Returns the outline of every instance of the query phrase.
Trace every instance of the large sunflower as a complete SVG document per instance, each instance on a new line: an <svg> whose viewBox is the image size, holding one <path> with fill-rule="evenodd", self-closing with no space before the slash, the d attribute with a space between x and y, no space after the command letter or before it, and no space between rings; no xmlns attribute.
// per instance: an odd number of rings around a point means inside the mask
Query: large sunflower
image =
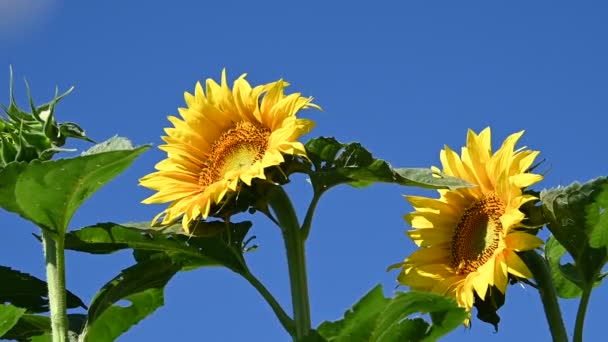
<svg viewBox="0 0 608 342"><path fill-rule="evenodd" d="M205 92L200 82L195 85L194 96L186 91L184 96L187 107L178 109L182 119L172 116L167 117L174 127L165 129L166 135L162 139L167 143L159 148L167 153L167 158L156 165L157 171L140 179L140 185L159 191L142 202L147 204L171 202L168 208L155 217L154 223L162 219L161 225L169 224L181 217L184 229L188 231L189 222L200 217L207 219L213 204L220 202L229 191L236 191L240 181L248 185L256 178L265 179L264 169L284 162L283 154L306 156L305 148L297 139L308 132L315 124L309 120L296 118L297 111L310 107L321 109L316 105L311 103L312 99L296 93L285 95L284 88L289 84L281 80L253 88L245 79L245 74L238 78L230 89L226 81L225 69L222 73L221 85L207 78Z"/></svg>
<svg viewBox="0 0 608 342"><path fill-rule="evenodd" d="M524 132L514 133L506 139L498 151L492 155L490 129L486 128L478 135L469 129L466 146L462 148L461 156L446 146L440 155L444 173L467 181L476 186L451 190L439 190L440 198L436 199L414 196L405 196L414 208L414 212L405 215L405 219L415 229L406 232L420 248L399 265L403 269L399 276L399 281L415 290L435 292L455 298L460 306L470 311L474 302L474 291L483 300L490 285L505 293L509 274L523 278L533 277L528 268L515 252L534 249L543 244L542 240L527 232L521 223L525 215L518 209L525 203L536 198L522 193L522 189L540 181L543 176L526 172L540 152L523 149L514 150L515 145Z"/></svg>

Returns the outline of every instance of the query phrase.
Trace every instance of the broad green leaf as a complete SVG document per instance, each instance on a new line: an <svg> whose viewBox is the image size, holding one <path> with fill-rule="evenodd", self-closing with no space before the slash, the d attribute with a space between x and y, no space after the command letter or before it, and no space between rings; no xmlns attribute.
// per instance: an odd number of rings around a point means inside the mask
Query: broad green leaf
<svg viewBox="0 0 608 342"><path fill-rule="evenodd" d="M392 298L385 298L381 286L377 286L367 294L350 310L346 312L343 319L335 322L323 322L317 330L319 334L328 341L365 341L376 342L435 340L462 324L467 315L464 309L458 307L453 300L436 294L415 292L399 293ZM424 314L429 313L433 316L432 325L420 318L408 318L408 316L418 313Z"/></svg>
<svg viewBox="0 0 608 342"><path fill-rule="evenodd" d="M26 314L21 317L16 325L2 337L4 339L22 341L29 340L33 337L48 334L50 338L51 328L50 318L45 316Z"/></svg>
<svg viewBox="0 0 608 342"><path fill-rule="evenodd" d="M19 320L15 326L7 333L3 336L3 339L11 340L24 341L52 342L52 335L50 318L47 316L34 315L30 314L24 314ZM69 328L68 334L70 341L76 341L78 335L82 330L86 321L86 315L80 314L68 314Z"/></svg>
<svg viewBox="0 0 608 342"><path fill-rule="evenodd" d="M343 319L335 322L324 322L319 326L318 331L321 335L330 341L371 341L372 334L377 324L377 321L382 311L386 309L389 299L385 298L383 292L381 285L377 285L349 310L345 312Z"/></svg>
<svg viewBox="0 0 608 342"><path fill-rule="evenodd" d="M166 283L183 267L162 254L157 257L137 264L122 271L121 274L105 285L95 297L88 312L88 320L83 334L84 340L92 342L101 341L112 341L141 320L153 312L164 303L163 291ZM129 306L122 306L116 303L122 300L130 302Z"/></svg>
<svg viewBox="0 0 608 342"><path fill-rule="evenodd" d="M454 189L458 188L471 186L471 184L459 178L435 173L433 170L424 168L397 168L393 171L398 175L396 184L407 185L433 189L442 188Z"/></svg>
<svg viewBox="0 0 608 342"><path fill-rule="evenodd" d="M98 254L110 253L117 250L131 248L138 263L132 267L123 271L119 276L105 286L92 303L89 310L89 320L84 333L85 341L112 341L163 304L163 288L173 275L179 271L205 266L225 266L237 272L246 272L242 253L247 249L245 237L251 226L250 222L221 224L225 229L220 230L217 222L199 222L193 228L193 234L202 231L204 236L184 234L180 224L162 228L150 227L148 223L131 223L124 225L104 223L66 233L65 248ZM130 301L131 305L125 308L114 303L124 300ZM216 234L206 235L210 230L216 231Z"/></svg>
<svg viewBox="0 0 608 342"><path fill-rule="evenodd" d="M409 318L401 321L397 324L391 326L381 333L375 340L378 341L388 342L393 341L421 341L425 340L426 334L429 328L429 324L424 319L420 318L409 319ZM382 331L379 328L378 331Z"/></svg>
<svg viewBox="0 0 608 342"><path fill-rule="evenodd" d="M41 162L35 161L30 163L20 162L9 163L4 169L0 170L0 207L17 214L43 228L62 233L66 231L70 220L77 209L87 198L101 187L126 169L134 160L150 146L144 146L135 149L115 150L109 150L97 149L98 153L72 158ZM111 148L116 146L110 145L105 148Z"/></svg>
<svg viewBox="0 0 608 342"><path fill-rule="evenodd" d="M600 271L608 259L608 252L607 247L604 243L606 233L605 214L602 208L606 199L602 194L608 183L608 178L599 178L584 184L574 183L569 186L555 188L541 192L541 198L544 216L547 220L547 226L555 238L568 252L574 260L574 265L577 272L570 272L564 273L564 267L560 266L563 276L571 275L569 280L580 279L584 289L592 286L598 281Z"/></svg>
<svg viewBox="0 0 608 342"><path fill-rule="evenodd" d="M9 305L0 304L0 337L4 336L14 325L16 325L21 316L25 313L26 310L9 304Z"/></svg>
<svg viewBox="0 0 608 342"><path fill-rule="evenodd" d="M180 224L162 228L156 228L150 227L149 223L127 223L128 226L111 223L102 223L69 232L65 239L65 248L95 254L103 254L129 248L140 251L162 252L189 269L205 266L225 266L237 272L245 271L242 255L246 248L244 239L251 225L250 221L240 223L230 223L227 230L217 235L208 236L186 235L183 231ZM219 222L212 221L210 222L199 222L193 229L193 235L199 231L216 230Z"/></svg>
<svg viewBox="0 0 608 342"><path fill-rule="evenodd" d="M546 258L549 264L554 285L556 289L558 296L562 298L579 298L582 294L582 288L584 284L573 264L569 263L562 265L561 260L566 251L566 249L556 240L554 236L551 236L545 245L545 250Z"/></svg>
<svg viewBox="0 0 608 342"><path fill-rule="evenodd" d="M86 151L81 154L83 156L97 154L105 152L116 151L124 151L133 150L134 148L130 140L124 137L114 136L103 142L97 144L93 146Z"/></svg>
<svg viewBox="0 0 608 342"><path fill-rule="evenodd" d="M591 229L590 236L590 246L596 248L608 247L608 184L605 184L600 193L596 196L595 201L586 208L587 219L587 223Z"/></svg>
<svg viewBox="0 0 608 342"><path fill-rule="evenodd" d="M415 313L432 314L433 320L430 330L422 330L426 332L425 339L433 341L445 335L457 327L462 325L467 315L464 309L458 307L454 300L444 296L430 293L414 292L407 292L397 293L380 317L380 323L376 328L375 340L386 342L393 341L392 336L384 334L403 330L405 334L398 336L402 339L406 338L414 341L420 331L408 329L404 331L402 326L404 318ZM417 326L422 327L418 323Z"/></svg>
<svg viewBox="0 0 608 342"><path fill-rule="evenodd" d="M311 180L315 186L321 189L327 189L339 184L347 184L357 187L363 187L378 182L396 183L401 185L416 186L430 188L455 188L471 185L466 182L457 178L434 174L430 169L410 168L393 169L390 164L383 160L374 158L371 153L358 143L343 144L332 138L320 137L311 140L306 144L306 148L308 157L315 167L315 171L310 173Z"/></svg>
<svg viewBox="0 0 608 342"><path fill-rule="evenodd" d="M0 266L0 303L10 303L14 305L25 309L31 313L46 312L49 310L48 297L48 288L46 282L33 276L4 266ZM82 307L86 309L86 305L75 295L71 292L67 290L66 303L68 308Z"/></svg>

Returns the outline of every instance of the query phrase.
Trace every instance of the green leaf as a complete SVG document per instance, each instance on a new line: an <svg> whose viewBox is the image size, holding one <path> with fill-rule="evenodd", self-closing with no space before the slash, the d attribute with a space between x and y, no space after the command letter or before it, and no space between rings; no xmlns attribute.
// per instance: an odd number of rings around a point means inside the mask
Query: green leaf
<svg viewBox="0 0 608 342"><path fill-rule="evenodd" d="M586 207L586 220L591 230L590 235L590 243L591 247L596 248L608 247L608 183L603 186L603 187L600 193L595 197L595 201Z"/></svg>
<svg viewBox="0 0 608 342"><path fill-rule="evenodd" d="M180 224L162 228L153 228L147 223L128 223L128 226L112 223L102 223L69 232L65 239L65 248L95 254L101 254L110 253L118 250L130 248L140 251L162 252L189 269L205 266L225 266L237 272L245 272L245 267L242 254L246 249L244 239L251 226L251 222L230 223L228 227L222 234L210 236L185 235ZM198 223L193 229L193 235L198 231L215 230L220 222L214 221Z"/></svg>
<svg viewBox="0 0 608 342"><path fill-rule="evenodd" d="M16 325L7 333L1 338L9 340L25 341L52 342L52 334L50 318L46 316L26 314L21 317ZM75 341L82 330L86 321L86 315L80 314L68 314L69 328L68 334L70 341Z"/></svg>
<svg viewBox="0 0 608 342"><path fill-rule="evenodd" d="M85 341L112 341L163 304L163 288L176 272L203 266L225 266L237 272L246 272L243 255L247 248L245 238L251 226L251 222L233 223L222 223L224 229L213 235L184 235L181 225L176 225L163 228L153 228L147 223L131 223L127 226L111 223L103 223L69 232L65 238L65 248L98 254L110 253L122 249L132 248L138 263L132 267L127 269L104 287L94 300L89 309L89 319L84 333ZM194 234L200 231L219 230L219 222L199 222L192 227ZM130 301L132 305L125 307L114 304L122 300Z"/></svg>
<svg viewBox="0 0 608 342"><path fill-rule="evenodd" d="M48 312L49 308L48 299L48 287L46 282L29 274L23 273L5 266L0 266L0 299L0 303L10 303L14 305L25 309L29 312ZM68 308L86 307L82 300L68 290L66 298Z"/></svg>
<svg viewBox="0 0 608 342"><path fill-rule="evenodd" d="M23 341L29 341L32 337L47 334L50 336L51 328L50 318L45 316L26 314L21 317L16 325L2 337L5 339Z"/></svg>
<svg viewBox="0 0 608 342"><path fill-rule="evenodd" d="M551 236L545 245L545 256L549 264L554 285L556 289L558 296L562 298L579 298L582 294L582 288L584 284L577 271L574 265L570 263L563 265L561 264L561 260L566 251L566 249L556 240L554 236Z"/></svg>
<svg viewBox="0 0 608 342"><path fill-rule="evenodd" d="M396 183L396 184L429 188L457 188L471 185L466 182L457 178L435 174L430 169L412 168L393 169L390 164L383 160L374 158L371 153L358 143L343 144L332 138L321 137L310 140L306 145L307 154L316 171L310 173L311 180L317 188L325 190L339 184L347 184L357 187L363 187L378 182Z"/></svg>
<svg viewBox="0 0 608 342"><path fill-rule="evenodd" d="M380 342L403 341L418 341L422 340L433 341L446 334L463 323L467 315L464 309L458 307L452 299L435 294L414 292L398 293L392 298L385 298L381 286L378 285L367 294L350 310L346 312L343 319L335 322L323 322L317 330L322 337L329 341L376 341ZM420 318L406 318L414 313L430 313L432 317L432 325Z"/></svg>
<svg viewBox="0 0 608 342"><path fill-rule="evenodd" d="M81 154L83 156L97 154L105 152L116 151L126 151L133 150L134 148L130 140L124 137L114 136L103 142L97 144L93 146L86 151Z"/></svg>
<svg viewBox="0 0 608 342"><path fill-rule="evenodd" d="M380 337L375 340L388 342L391 341L424 341L426 336L425 332L429 330L429 324L423 318L415 318L413 319L405 319L398 323L400 324L393 325L382 333ZM426 340L430 340L427 337Z"/></svg>
<svg viewBox="0 0 608 342"><path fill-rule="evenodd" d="M376 329L380 335L378 335L378 341L388 342L393 340L384 338L385 331L390 332L394 329L399 329L403 318L416 313L429 314L433 317L433 321L429 331L425 330L426 334L425 340L429 340L433 341L445 335L457 327L462 325L467 315L466 311L462 308L458 307L456 303L453 299L443 296L431 293L413 292L403 292L396 295L383 313L381 317L383 325L379 325ZM406 335L399 335L414 341L419 330L413 331L409 330Z"/></svg>
<svg viewBox="0 0 608 342"><path fill-rule="evenodd" d="M414 186L425 188L430 188L434 189L443 188L453 189L472 186L471 184L459 178L439 174L430 169L422 168L398 168L394 170L398 177L398 184Z"/></svg>
<svg viewBox="0 0 608 342"><path fill-rule="evenodd" d="M112 341L141 320L153 312L164 303L163 289L169 280L183 267L160 253L156 257L137 264L122 271L121 274L105 285L95 297L88 312L88 320L83 335L84 341ZM129 306L122 306L116 303L122 300L130 302Z"/></svg>
<svg viewBox="0 0 608 342"><path fill-rule="evenodd" d="M389 299L385 298L383 292L381 285L377 285L349 310L345 312L343 319L335 322L324 322L319 326L318 331L321 335L331 341L340 341L348 339L351 341L370 341L374 329L377 324L378 318L387 305Z"/></svg>
<svg viewBox="0 0 608 342"><path fill-rule="evenodd" d="M572 282L580 281L579 286L584 289L593 286L598 280L602 268L608 259L608 250L605 243L606 225L605 209L606 203L606 187L608 183L608 178L602 177L584 184L574 183L569 186L555 188L541 192L541 198L544 216L547 220L547 226L555 238L568 252L574 260L575 270L570 270L565 266L560 266L562 275ZM573 289L566 291L570 294L575 294ZM556 251L552 252L556 255L560 253Z"/></svg>
<svg viewBox="0 0 608 342"><path fill-rule="evenodd" d="M9 304L9 305L0 304L0 337L4 336L12 327L16 325L21 316L25 313L26 310Z"/></svg>
<svg viewBox="0 0 608 342"><path fill-rule="evenodd" d="M89 154L75 158L41 162L35 161L30 163L20 162L9 163L4 169L0 170L0 207L17 214L41 227L63 234L66 230L70 220L77 209L87 198L101 187L126 169L134 160L138 156L150 146L145 146L134 149L114 150L106 150L117 146L110 144L105 149L101 148L97 149L95 154Z"/></svg>

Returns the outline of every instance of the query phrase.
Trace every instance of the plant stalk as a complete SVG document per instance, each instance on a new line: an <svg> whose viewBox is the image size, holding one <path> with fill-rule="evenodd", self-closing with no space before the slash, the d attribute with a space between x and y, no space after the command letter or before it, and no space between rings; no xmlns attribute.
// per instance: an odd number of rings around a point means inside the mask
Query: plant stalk
<svg viewBox="0 0 608 342"><path fill-rule="evenodd" d="M286 250L294 314L295 328L295 332L294 341L301 341L309 332L311 328L310 308L309 303L307 279L304 240L294 208L289 198L283 189L277 186L272 189L269 194L269 202L280 225L283 235Z"/></svg>
<svg viewBox="0 0 608 342"><path fill-rule="evenodd" d="M42 228L42 238L45 257L48 288L52 333L52 338L53 342L67 342L68 323L66 301L65 270L64 241L63 237Z"/></svg>
<svg viewBox="0 0 608 342"><path fill-rule="evenodd" d="M591 296L592 287L588 287L583 291L581 299L579 305L578 309L575 324L574 335L573 342L583 342L583 333L585 316L587 311L587 307Z"/></svg>
<svg viewBox="0 0 608 342"><path fill-rule="evenodd" d="M532 250L519 253L522 258L532 273L538 286L538 289L552 336L554 342L568 342L568 339L557 297L556 290L554 286L548 264L544 258L535 251Z"/></svg>
<svg viewBox="0 0 608 342"><path fill-rule="evenodd" d="M316 207L323 193L322 191L315 188L314 194L306 214L301 230L304 241L307 239L310 232L312 221Z"/></svg>
<svg viewBox="0 0 608 342"><path fill-rule="evenodd" d="M294 322L286 313L278 302L267 289L254 275L248 271L242 274L244 278L248 280L251 285L259 292L269 305L281 323L284 328L292 337L295 331Z"/></svg>

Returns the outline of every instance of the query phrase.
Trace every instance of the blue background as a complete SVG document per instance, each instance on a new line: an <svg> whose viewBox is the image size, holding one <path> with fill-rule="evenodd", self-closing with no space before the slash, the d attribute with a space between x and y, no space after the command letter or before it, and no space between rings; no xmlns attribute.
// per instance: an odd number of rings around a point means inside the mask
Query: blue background
<svg viewBox="0 0 608 342"><path fill-rule="evenodd" d="M343 141L360 141L377 156L401 167L425 167L439 164L439 151L445 143L457 149L464 144L468 127L478 131L491 125L495 147L511 132L527 130L520 145L539 150L549 172L537 190L608 174L605 144L608 107L608 8L603 2L525 1L416 1L363 3L318 1L285 2L177 1L168 2L4 0L0 8L0 77L4 94L8 94L9 63L15 68L18 97L26 107L23 77L27 78L39 103L49 100L57 84L63 90L74 84L77 90L57 107L58 120L78 122L99 142L116 134L128 137L138 144L160 144L167 115L177 114L177 107L184 106L183 91L193 91L195 81L218 77L225 66L231 80L246 72L252 85L283 78L292 83L291 89L313 97L325 110L300 113L318 123L309 136L334 136ZM412 209L401 197L402 193L435 196L434 192L382 184L359 190L344 186L330 191L320 203L307 251L313 324L340 318L346 309L380 281L389 295L395 288L396 272L385 272L387 266L403 259L415 249L403 232L408 228L401 216ZM158 341L172 339L223 341L285 341L289 339L265 302L243 279L224 269L200 269L177 275L166 288L166 305L121 337L120 341ZM103 221L142 221L151 219L164 206L146 206L138 203L152 192L137 186L137 179L150 172L164 155L157 148L142 155L131 168L92 197L73 218L71 229ZM459 328L444 340L512 341L516 339L551 340L538 295L532 287L516 285L509 287L498 334L491 326L474 319L472 329ZM261 248L247 256L252 269L290 311L289 287L283 247L277 227L258 217L253 231ZM0 241L0 263L44 278L43 257L39 244L31 235L38 228L5 212L0 212L3 237ZM129 252L97 256L67 252L68 287L89 302L99 287L133 262ZM593 293L584 335L590 340L597 340L602 332L608 288L605 284ZM289 188L300 211L304 210L310 194L305 178L295 176ZM562 301L564 317L571 335L578 300ZM87 148L86 144L72 143L71 147Z"/></svg>

